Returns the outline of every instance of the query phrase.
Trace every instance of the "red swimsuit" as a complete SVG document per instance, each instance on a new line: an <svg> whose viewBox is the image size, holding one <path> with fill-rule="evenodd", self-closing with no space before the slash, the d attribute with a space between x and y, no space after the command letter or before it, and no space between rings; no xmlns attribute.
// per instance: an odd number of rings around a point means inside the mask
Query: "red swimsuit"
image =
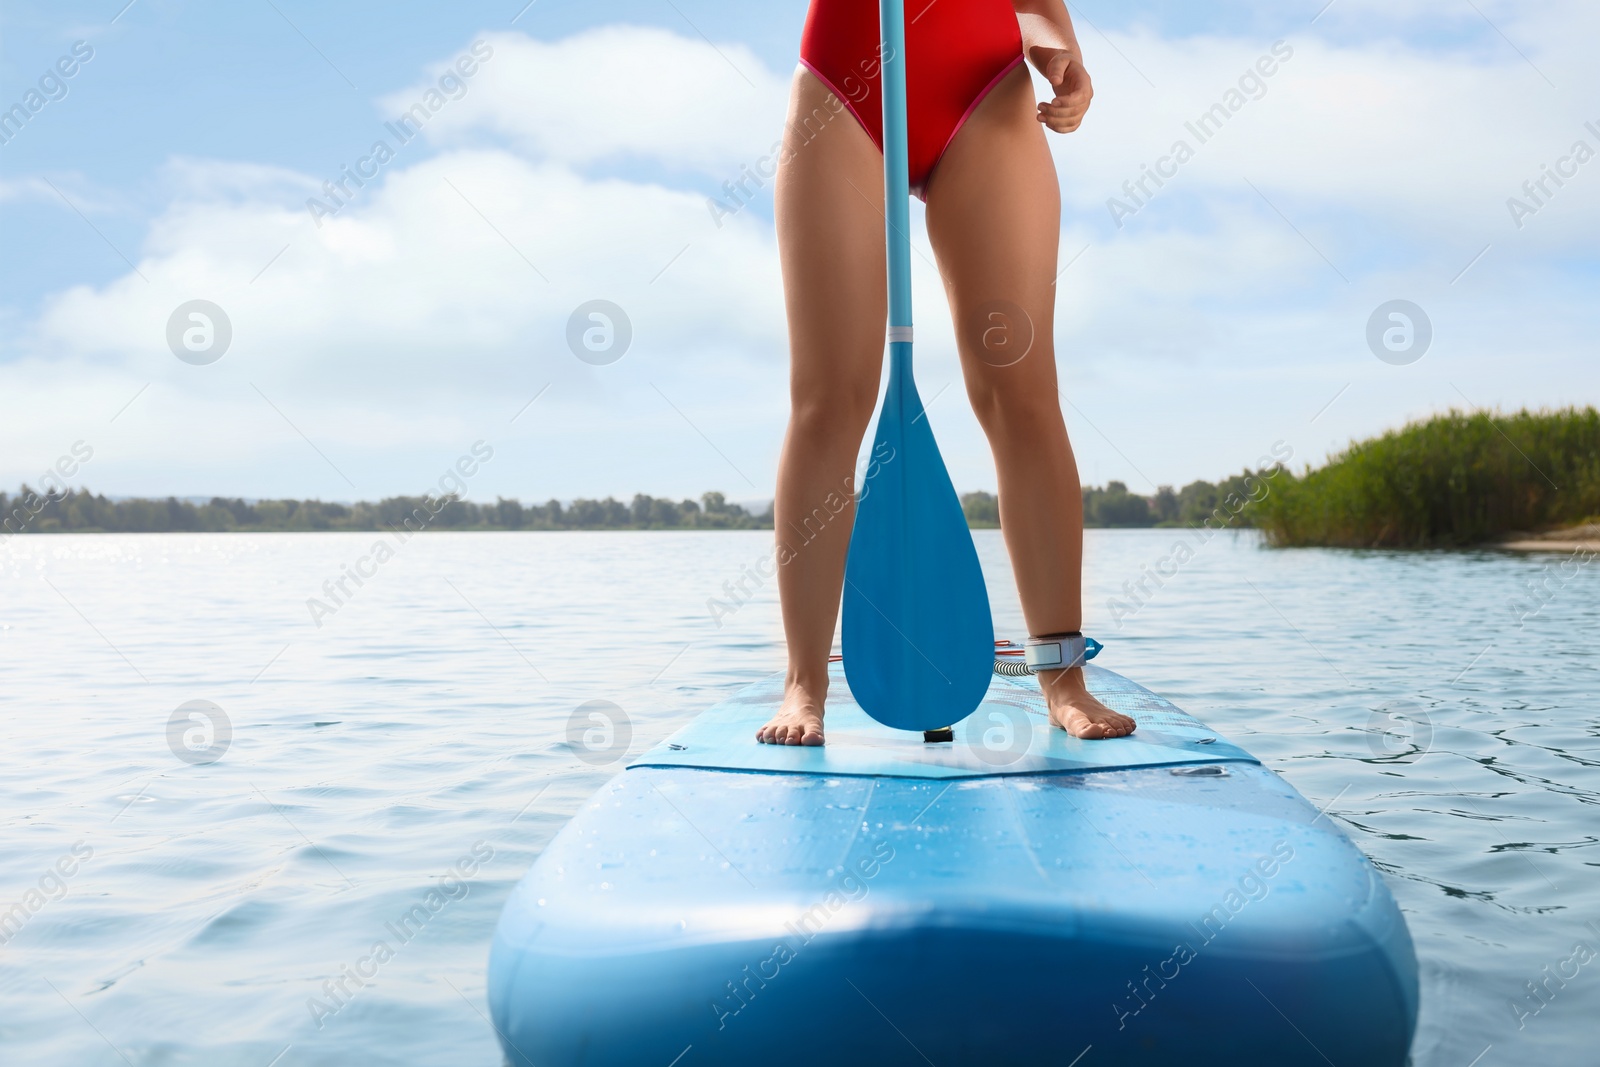
<svg viewBox="0 0 1600 1067"><path fill-rule="evenodd" d="M906 53L910 178L912 191L923 198L928 178L964 121L993 87L1023 59L1019 22L1010 0L906 0ZM801 40L801 62L847 105L877 146L882 149L882 107L879 90L879 6L871 0L812 0Z"/></svg>

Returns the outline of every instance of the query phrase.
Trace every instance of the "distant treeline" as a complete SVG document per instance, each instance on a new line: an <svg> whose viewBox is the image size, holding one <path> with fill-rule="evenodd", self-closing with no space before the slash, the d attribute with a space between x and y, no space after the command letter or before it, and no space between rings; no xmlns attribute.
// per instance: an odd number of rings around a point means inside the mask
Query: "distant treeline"
<svg viewBox="0 0 1600 1067"><path fill-rule="evenodd" d="M716 492L705 493L699 502L637 495L630 501L577 499L566 506L556 500L525 506L518 501L501 499L490 505L450 498L396 497L347 505L317 501L266 500L249 503L240 499L215 498L204 504L175 500L130 499L113 501L85 490L38 493L25 486L15 498L0 491L0 533L101 532L246 532L423 529L486 530L771 529L772 514L755 515Z"/></svg>
<svg viewBox="0 0 1600 1067"><path fill-rule="evenodd" d="M1572 524L1600 516L1600 412L1590 407L1499 416L1454 411L1354 444L1319 469L1297 476L1278 464L1216 482L1194 481L1177 490L1163 485L1151 496L1134 495L1122 481L1082 490L1085 526L1108 528L1171 526L1261 527L1269 544L1283 546L1392 547L1458 546L1486 542L1508 533ZM214 499L202 504L170 498L112 500L85 490L34 490L25 485L15 497L0 491L0 534L63 532L371 531L395 528L473 530L772 529L772 508L757 514L708 491L698 501L634 496L629 504L610 498L525 505L514 499L478 504L452 497L396 497L347 505L317 501ZM999 526L998 498L985 491L960 497L970 527ZM1290 454L1275 447L1263 464Z"/></svg>
<svg viewBox="0 0 1600 1067"><path fill-rule="evenodd" d="M1086 487L1082 489L1084 525L1091 528L1134 528L1196 526L1207 524L1243 527L1254 525L1251 504L1260 499L1267 471L1245 472L1215 483L1194 481L1175 491L1171 486L1159 486L1155 494L1147 497L1130 492L1125 483L1113 480L1104 487ZM998 497L986 492L963 493L961 500L970 528L993 528L999 526ZM1276 469L1271 476L1283 473Z"/></svg>
<svg viewBox="0 0 1600 1067"><path fill-rule="evenodd" d="M1319 469L1277 479L1254 516L1270 544L1282 546L1405 547L1459 546L1485 542L1505 534L1571 524L1600 515L1600 414L1592 407L1499 416L1452 411L1352 445Z"/></svg>
<svg viewBox="0 0 1600 1067"><path fill-rule="evenodd" d="M721 492L705 492L699 502L635 495L628 504L612 498L527 505L506 498L487 505L463 500L404 496L348 505L313 501L216 498L201 504L176 498L111 500L86 490L37 492L25 485L15 497L0 491L0 534L75 532L252 532L373 531L401 527L460 530L513 531L517 530L772 529L772 506L759 514L727 501ZM1215 484L1197 480L1177 491L1163 486L1151 498L1132 494L1122 481L1083 489L1085 523L1092 527L1197 526L1221 514L1232 514L1231 525L1250 526L1252 515L1237 502L1256 499L1260 486L1245 473ZM997 497L976 491L961 497L971 527L992 528L999 526Z"/></svg>

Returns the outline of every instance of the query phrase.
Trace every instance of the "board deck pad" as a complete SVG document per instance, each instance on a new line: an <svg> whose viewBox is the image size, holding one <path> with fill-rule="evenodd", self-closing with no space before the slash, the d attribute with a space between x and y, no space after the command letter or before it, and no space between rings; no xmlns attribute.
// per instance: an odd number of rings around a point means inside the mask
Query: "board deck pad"
<svg viewBox="0 0 1600 1067"><path fill-rule="evenodd" d="M1035 679L995 675L979 708L954 728L954 741L928 743L920 733L895 730L874 721L851 699L841 666L831 664L824 747L757 744L756 731L772 717L782 698L783 674L777 674L744 688L629 764L633 767L686 767L780 773L945 779L1057 773L1081 773L1173 765L1259 761L1160 696L1114 672L1089 665L1084 672L1091 693L1108 706L1135 719L1139 728L1128 737L1084 741L1050 724L1045 699Z"/></svg>

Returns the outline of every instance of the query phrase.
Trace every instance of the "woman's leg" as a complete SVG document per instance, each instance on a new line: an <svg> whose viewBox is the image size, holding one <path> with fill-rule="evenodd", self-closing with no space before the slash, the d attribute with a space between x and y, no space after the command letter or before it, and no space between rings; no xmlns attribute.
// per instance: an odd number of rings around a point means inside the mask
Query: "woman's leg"
<svg viewBox="0 0 1600 1067"><path fill-rule="evenodd" d="M828 659L838 616L846 555L854 517L854 467L877 397L887 319L882 157L864 130L813 74L802 68L795 79L775 192L776 222L785 293L791 356L791 414L779 465L775 505L779 589L788 656L785 698L777 714L756 735L764 743L823 744L822 717L828 682Z"/></svg>
<svg viewBox="0 0 1600 1067"><path fill-rule="evenodd" d="M1080 481L1060 409L1053 344L1053 329L1060 207L1057 179L1026 70L1019 66L980 103L945 153L929 181L927 224L949 299L969 397L992 446L998 474L1001 526L1013 564L1026 623L1034 636L1081 629L1082 506ZM1121 737L1135 729L1133 720L1104 706L1087 692L1081 668L1039 673L1054 723L1083 738ZM1019 357L1031 331L1031 346Z"/></svg>

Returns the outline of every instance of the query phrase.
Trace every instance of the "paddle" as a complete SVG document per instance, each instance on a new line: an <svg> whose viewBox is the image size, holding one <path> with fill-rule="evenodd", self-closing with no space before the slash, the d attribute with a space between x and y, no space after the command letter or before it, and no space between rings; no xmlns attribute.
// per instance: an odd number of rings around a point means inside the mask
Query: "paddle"
<svg viewBox="0 0 1600 1067"><path fill-rule="evenodd" d="M902 730L926 730L952 725L976 709L990 685L993 663L993 629L985 583L964 514L939 452L912 375L909 203L903 0L879 0L886 57L881 65L888 261L890 379L874 437L873 466L861 489L847 562L842 608L843 664L850 690L860 706L877 721Z"/></svg>

